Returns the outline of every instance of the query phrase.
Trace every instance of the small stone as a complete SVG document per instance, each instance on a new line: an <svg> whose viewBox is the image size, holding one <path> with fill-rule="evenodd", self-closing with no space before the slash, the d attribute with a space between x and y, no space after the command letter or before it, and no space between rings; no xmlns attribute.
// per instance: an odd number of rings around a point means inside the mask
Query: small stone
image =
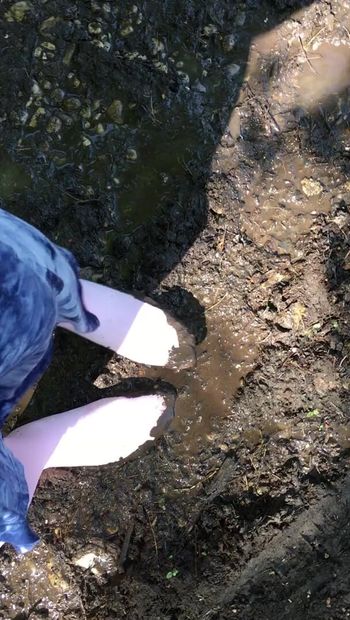
<svg viewBox="0 0 350 620"><path fill-rule="evenodd" d="M69 97L71 98L67 98L64 103L64 106L66 110L71 112L79 110L81 108L81 104L80 100L76 97Z"/></svg>
<svg viewBox="0 0 350 620"><path fill-rule="evenodd" d="M102 135L104 132L105 131L104 127L102 123L99 123L96 127L96 133L100 135Z"/></svg>
<svg viewBox="0 0 350 620"><path fill-rule="evenodd" d="M93 22L88 24L88 32L93 35L97 35L101 33L102 31L101 25L100 24L96 22Z"/></svg>
<svg viewBox="0 0 350 620"><path fill-rule="evenodd" d="M127 150L126 157L129 161L136 161L138 156L136 150L132 148L128 148Z"/></svg>
<svg viewBox="0 0 350 620"><path fill-rule="evenodd" d="M34 81L32 87L31 91L34 97L39 97L42 93L41 89L37 82Z"/></svg>
<svg viewBox="0 0 350 620"><path fill-rule="evenodd" d="M189 75L186 73L182 71L177 71L178 75L182 81L183 82L186 84L189 84L190 80Z"/></svg>
<svg viewBox="0 0 350 620"><path fill-rule="evenodd" d="M224 51L231 51L234 47L236 43L236 37L234 34L230 34L226 36L225 35L223 42L223 47Z"/></svg>
<svg viewBox="0 0 350 620"><path fill-rule="evenodd" d="M62 120L57 117L52 117L49 121L46 128L48 133L57 133L61 130L62 126Z"/></svg>
<svg viewBox="0 0 350 620"><path fill-rule="evenodd" d="M227 66L227 73L228 77L232 78L236 76L239 72L240 70L240 66L237 64L233 63Z"/></svg>
<svg viewBox="0 0 350 620"><path fill-rule="evenodd" d="M9 23L14 21L18 22L22 22L26 16L33 8L31 3L26 1L18 1L11 6L9 10L5 14L5 18Z"/></svg>
<svg viewBox="0 0 350 620"><path fill-rule="evenodd" d="M91 141L88 137L84 136L82 139L82 142L83 146L88 147L91 145Z"/></svg>
<svg viewBox="0 0 350 620"><path fill-rule="evenodd" d="M62 19L58 17L51 16L42 22L39 28L40 32L43 34L47 32L52 30Z"/></svg>
<svg viewBox="0 0 350 620"><path fill-rule="evenodd" d="M323 190L322 184L318 181L312 178L305 178L307 177L303 178L301 182L302 190L307 197L310 197L319 195Z"/></svg>
<svg viewBox="0 0 350 620"><path fill-rule="evenodd" d="M100 549L88 551L82 553L73 559L73 563L77 566L85 570L90 570L96 577L101 576L106 573L110 573L115 566L115 558Z"/></svg>
<svg viewBox="0 0 350 620"><path fill-rule="evenodd" d="M67 114L66 114L61 111L60 113L60 117L62 121L66 126L71 127L74 123L74 119L70 116Z"/></svg>
<svg viewBox="0 0 350 620"><path fill-rule="evenodd" d="M160 71L164 73L168 73L168 68L165 64L158 61L157 60L154 64L155 67Z"/></svg>
<svg viewBox="0 0 350 620"><path fill-rule="evenodd" d="M63 100L65 96L65 92L60 88L55 88L52 92L51 97L52 95L52 100L57 103L61 103Z"/></svg>
<svg viewBox="0 0 350 620"><path fill-rule="evenodd" d="M86 105L81 109L80 114L84 119L90 119L92 114L91 107L92 106Z"/></svg>
<svg viewBox="0 0 350 620"><path fill-rule="evenodd" d="M40 58L42 55L43 50L41 50L43 49L39 46L35 48L34 53L34 57L36 58Z"/></svg>
<svg viewBox="0 0 350 620"><path fill-rule="evenodd" d="M110 104L110 105L107 110L107 113L109 117L110 117L112 121L118 124L122 124L123 122L123 105L121 101L117 99Z"/></svg>
<svg viewBox="0 0 350 620"><path fill-rule="evenodd" d="M63 64L67 66L69 66L71 62L76 46L76 44L75 43L71 43L67 48L64 55L63 60Z"/></svg>
<svg viewBox="0 0 350 620"><path fill-rule="evenodd" d="M29 127L34 128L37 126L37 118L36 114L34 114L29 122Z"/></svg>
<svg viewBox="0 0 350 620"><path fill-rule="evenodd" d="M56 48L55 44L51 43L52 42L44 41L46 42L42 42L41 45L42 47L50 51L55 51L56 49Z"/></svg>
<svg viewBox="0 0 350 620"><path fill-rule="evenodd" d="M74 560L75 565L87 570L93 566L96 560L96 556L94 553L90 552Z"/></svg>
<svg viewBox="0 0 350 620"><path fill-rule="evenodd" d="M40 116L45 114L45 109L41 107L37 109L37 110L33 115L30 121L29 120L29 125L32 129L33 128L37 127L39 115Z"/></svg>
<svg viewBox="0 0 350 620"><path fill-rule="evenodd" d="M157 55L159 53L164 51L164 43L155 38L152 38L152 53L153 55Z"/></svg>
<svg viewBox="0 0 350 620"><path fill-rule="evenodd" d="M125 37L130 35L134 30L132 25L130 24L128 25L127 25L120 31L121 36Z"/></svg>
<svg viewBox="0 0 350 620"><path fill-rule="evenodd" d="M25 124L27 122L29 115L28 111L27 110L23 110L18 112L18 119L21 124Z"/></svg>
<svg viewBox="0 0 350 620"><path fill-rule="evenodd" d="M207 88L197 79L193 87L195 90L201 93L205 93L207 92Z"/></svg>
<svg viewBox="0 0 350 620"><path fill-rule="evenodd" d="M348 221L349 219L347 214L345 213L340 213L333 218L333 222L340 228L338 229L343 229L348 225Z"/></svg>
<svg viewBox="0 0 350 620"><path fill-rule="evenodd" d="M210 36L216 34L218 30L217 28L218 27L213 24L209 24L208 26L205 26L203 32L205 36Z"/></svg>
<svg viewBox="0 0 350 620"><path fill-rule="evenodd" d="M274 321L276 325L285 330L292 330L293 328L293 320L291 315L289 312L279 313Z"/></svg>

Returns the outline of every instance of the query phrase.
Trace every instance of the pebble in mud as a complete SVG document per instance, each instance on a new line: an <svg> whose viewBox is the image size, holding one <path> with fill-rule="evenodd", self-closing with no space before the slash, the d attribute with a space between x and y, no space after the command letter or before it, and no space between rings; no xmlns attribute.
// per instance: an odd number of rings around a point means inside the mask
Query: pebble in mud
<svg viewBox="0 0 350 620"><path fill-rule="evenodd" d="M90 105L86 105L81 109L80 113L81 117L87 120L91 118L92 114L91 106Z"/></svg>
<svg viewBox="0 0 350 620"><path fill-rule="evenodd" d="M302 189L305 195L308 197L316 196L322 193L323 189L322 184L318 181L312 178L307 178L305 177L301 182Z"/></svg>
<svg viewBox="0 0 350 620"><path fill-rule="evenodd" d="M96 127L96 132L98 135L102 135L105 131L105 129L102 123L98 123Z"/></svg>
<svg viewBox="0 0 350 620"><path fill-rule="evenodd" d="M236 43L236 38L235 34L230 34L226 36L225 36L223 40L223 48L225 52L231 51L234 47Z"/></svg>
<svg viewBox="0 0 350 620"><path fill-rule="evenodd" d="M62 126L62 122L60 118L56 117L52 117L49 121L47 125L47 132L50 133L57 133L61 130Z"/></svg>
<svg viewBox="0 0 350 620"><path fill-rule="evenodd" d="M127 151L126 156L127 160L132 161L136 161L138 156L136 150L132 148L128 148Z"/></svg>
<svg viewBox="0 0 350 620"><path fill-rule="evenodd" d="M52 91L51 96L53 101L57 103L58 103L62 102L65 96L65 92L60 88L56 88Z"/></svg>
<svg viewBox="0 0 350 620"><path fill-rule="evenodd" d="M110 104L110 105L107 110L107 114L112 121L118 124L122 124L123 122L123 105L121 101L117 99Z"/></svg>
<svg viewBox="0 0 350 620"><path fill-rule="evenodd" d="M94 575L99 577L105 574L111 574L116 566L116 559L110 554L98 548L90 548L82 551L73 559L73 564L84 570L89 571Z"/></svg>
<svg viewBox="0 0 350 620"><path fill-rule="evenodd" d="M64 108L69 112L73 112L78 110L81 108L81 104L80 100L76 97L70 97L65 100L64 104Z"/></svg>
<svg viewBox="0 0 350 620"><path fill-rule="evenodd" d="M18 22L22 22L26 16L33 8L32 4L30 2L22 1L18 1L11 6L9 10L5 14L5 18L9 23L14 21Z"/></svg>
<svg viewBox="0 0 350 620"><path fill-rule="evenodd" d="M239 72L240 71L240 67L238 64L234 63L231 64L227 66L227 73L228 77L232 78L236 76Z"/></svg>
<svg viewBox="0 0 350 620"><path fill-rule="evenodd" d="M45 109L42 107L38 107L36 111L29 122L29 127L33 128L37 127L38 121L40 117L40 116L44 116L46 113Z"/></svg>
<svg viewBox="0 0 350 620"><path fill-rule="evenodd" d="M46 41L41 43L41 47L42 47L47 50L52 51L52 52L56 50L56 45L48 41Z"/></svg>
<svg viewBox="0 0 350 620"><path fill-rule="evenodd" d="M61 21L60 17L51 16L43 21L40 26L39 29L42 34L47 33L53 29L54 29L57 24Z"/></svg>
<svg viewBox="0 0 350 620"><path fill-rule="evenodd" d="M88 30L90 34L95 35L101 34L102 30L100 23L95 22L88 24Z"/></svg>

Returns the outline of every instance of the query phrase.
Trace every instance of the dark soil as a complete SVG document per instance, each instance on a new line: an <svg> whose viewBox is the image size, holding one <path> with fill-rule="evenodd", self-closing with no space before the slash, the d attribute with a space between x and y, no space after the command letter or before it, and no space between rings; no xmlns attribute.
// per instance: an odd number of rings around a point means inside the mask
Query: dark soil
<svg viewBox="0 0 350 620"><path fill-rule="evenodd" d="M85 277L154 298L194 331L198 346L198 367L193 371L171 372L145 368L110 354L69 334L57 333L55 359L18 424L108 396L158 389L170 383L178 389L177 418L173 429L138 459L94 469L51 470L41 481L29 515L43 542L30 554L20 558L5 546L1 551L0 618L23 620L27 618L190 620L341 619L350 617L350 540L348 455L350 447L349 395L350 201L349 162L350 6L347 0L327 2L210 0L109 2L54 0L13 3L1 2L0 123L1 145L0 195L6 208L28 220L77 255Z"/></svg>

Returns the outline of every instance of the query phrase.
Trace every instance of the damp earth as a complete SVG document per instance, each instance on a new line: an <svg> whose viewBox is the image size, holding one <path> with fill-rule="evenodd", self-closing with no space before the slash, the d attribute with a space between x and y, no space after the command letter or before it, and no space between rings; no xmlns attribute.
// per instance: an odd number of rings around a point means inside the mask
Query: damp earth
<svg viewBox="0 0 350 620"><path fill-rule="evenodd" d="M177 414L172 427L138 458L98 468L50 470L42 478L30 510L30 520L42 539L39 547L24 557L3 546L0 561L0 617L5 619L182 620L342 619L350 617L349 449L350 329L349 319L350 283L350 3L346 0L215 0L99 2L95 0L3 0L0 9L1 84L0 101L0 200L6 209L21 216L76 254L84 277L152 299L195 335L198 362L193 370L146 368L109 353L70 334L56 331L54 360L26 409L12 417L11 426L72 408L103 397L159 390L177 390Z"/></svg>

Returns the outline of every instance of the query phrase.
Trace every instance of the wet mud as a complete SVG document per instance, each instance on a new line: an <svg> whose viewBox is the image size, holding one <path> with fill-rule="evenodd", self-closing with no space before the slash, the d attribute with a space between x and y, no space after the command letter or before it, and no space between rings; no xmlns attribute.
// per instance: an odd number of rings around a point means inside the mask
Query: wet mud
<svg viewBox="0 0 350 620"><path fill-rule="evenodd" d="M127 462L96 468L50 470L43 475L29 514L43 541L33 553L21 558L5 547L1 550L0 617L19 620L30 618L187 620L345 618L350 615L348 519L350 426L349 421L350 356L349 123L350 4L345 1L201 2L68 2L61 0L6 2L1 4L0 121L1 146L0 197L4 207L30 221L78 256L85 277L151 298L187 327L196 342L197 366L192 369L153 369L134 364L57 329L54 360L26 410L11 419L14 425L78 406L101 397L161 390L177 391L176 416L170 428L154 445Z"/></svg>

